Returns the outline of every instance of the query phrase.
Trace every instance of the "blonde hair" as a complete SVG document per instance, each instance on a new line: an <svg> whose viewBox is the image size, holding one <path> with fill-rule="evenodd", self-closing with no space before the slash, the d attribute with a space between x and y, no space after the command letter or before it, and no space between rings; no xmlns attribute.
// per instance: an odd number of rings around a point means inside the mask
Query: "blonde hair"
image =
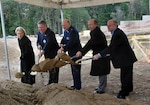
<svg viewBox="0 0 150 105"><path fill-rule="evenodd" d="M15 30L16 35L18 31L23 32L25 36L26 34L26 32L24 28L20 26L19 27L18 26Z"/></svg>

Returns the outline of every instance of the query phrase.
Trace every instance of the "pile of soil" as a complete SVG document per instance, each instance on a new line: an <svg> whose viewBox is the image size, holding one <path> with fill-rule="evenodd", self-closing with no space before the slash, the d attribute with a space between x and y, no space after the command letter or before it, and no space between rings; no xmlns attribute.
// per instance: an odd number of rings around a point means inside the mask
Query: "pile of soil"
<svg viewBox="0 0 150 105"><path fill-rule="evenodd" d="M37 98L39 101L41 105L144 105L146 104L141 104L139 103L130 101L118 99L114 97L113 96L106 93L104 94L99 94L89 93L88 91L84 90L71 90L68 88L62 85L58 84L52 84L48 86L40 89L36 92Z"/></svg>
<svg viewBox="0 0 150 105"><path fill-rule="evenodd" d="M115 97L118 93L120 89L120 70L112 68L111 67L111 72L108 76L108 82L106 92L105 94L93 94L93 90L98 86L98 77L89 76L91 64L91 60L82 62L81 74L82 84L82 89L78 91L74 90L70 90L68 87L73 83L72 78L71 69L69 64L61 68L60 67L59 78L59 84L53 84L46 86L43 85L48 83L47 82L49 77L48 73L43 73L44 77L45 78L42 78L40 73L37 74L36 78L36 82L37 83L32 86L26 84L20 83L20 79L15 79L15 74L18 70L19 62L19 58L20 54L18 46L17 39L7 39L10 64L11 75L12 77L12 81L6 81L7 74L6 70L5 61L4 44L2 39L0 39L0 48L3 48L0 52L0 103L3 105L149 105L150 101L150 94L149 96L150 90L150 77L149 79L150 71L150 64L146 62L143 62L139 61L134 64L134 70L133 77L134 89L133 91L126 100L123 100L115 98ZM31 38L34 50L36 50L36 38ZM35 51L35 54L37 54L37 51Z"/></svg>
<svg viewBox="0 0 150 105"><path fill-rule="evenodd" d="M25 84L17 82L11 81L1 81L0 84L0 101L1 105L35 105L37 103L36 98L34 94L34 93L36 89L35 89L30 85Z"/></svg>
<svg viewBox="0 0 150 105"><path fill-rule="evenodd" d="M4 82L0 82L0 103L3 105L146 105L140 103L127 100L124 100L118 99L106 93L104 94L97 94L89 93L88 91L84 90L71 90L64 85L60 84L53 84L43 87L39 88L33 87L30 85L25 84L17 82L11 81L2 81Z"/></svg>

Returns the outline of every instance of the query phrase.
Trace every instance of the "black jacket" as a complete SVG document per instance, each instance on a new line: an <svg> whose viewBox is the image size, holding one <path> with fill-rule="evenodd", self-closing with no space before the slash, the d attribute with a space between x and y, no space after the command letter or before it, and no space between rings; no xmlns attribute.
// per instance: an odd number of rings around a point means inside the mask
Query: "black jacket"
<svg viewBox="0 0 150 105"><path fill-rule="evenodd" d="M20 60L21 58L21 68L22 72L27 72L31 70L31 68L35 63L35 58L32 46L31 47L31 42L27 36L23 36L23 38L22 39L18 39L18 42L21 53Z"/></svg>
<svg viewBox="0 0 150 105"><path fill-rule="evenodd" d="M45 58L51 58L49 59L55 58L55 57L57 54L57 52L59 48L59 46L56 39L54 32L52 31L48 28L47 28L46 32L43 34L42 35L39 31L37 34L38 35L37 42L37 46L40 45L42 46L42 51L43 49L44 53Z"/></svg>
<svg viewBox="0 0 150 105"><path fill-rule="evenodd" d="M107 47L109 48L107 48L101 52L101 55L104 56L108 53L110 53L111 58L113 65L115 68L119 68L132 65L136 60L137 62L137 59L131 47L127 38L127 37L123 31L118 28L114 31L114 33L111 40L110 45Z"/></svg>
<svg viewBox="0 0 150 105"><path fill-rule="evenodd" d="M104 33L99 29L101 28L97 27L92 31L90 33L91 39L88 41L81 51L84 56L89 50L92 50L93 51L93 55L94 55L101 51L107 47L107 43ZM105 75L110 73L110 61L108 57L104 57L106 58L102 58L98 60L92 60L91 70L90 75L97 76Z"/></svg>
<svg viewBox="0 0 150 105"><path fill-rule="evenodd" d="M80 39L79 38L79 34L77 30L73 27L72 26L68 29L70 30L65 30L64 33L64 35L61 41L61 44L64 44L64 48L63 46L65 52L68 51L68 53L71 57L75 55L76 55L77 51L80 51L82 47L81 46Z"/></svg>

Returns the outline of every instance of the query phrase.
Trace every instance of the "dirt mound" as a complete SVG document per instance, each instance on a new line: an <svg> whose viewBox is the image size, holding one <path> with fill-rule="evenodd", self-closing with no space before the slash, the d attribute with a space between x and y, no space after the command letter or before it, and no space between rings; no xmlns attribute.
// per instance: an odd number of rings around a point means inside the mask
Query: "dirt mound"
<svg viewBox="0 0 150 105"><path fill-rule="evenodd" d="M149 85L150 79L149 80L150 70L150 64L146 62L143 62L139 61L134 64L133 83L134 81L134 91L128 96L126 100L121 100L114 98L117 95L120 88L120 70L112 68L110 75L108 75L108 80L107 89L105 94L93 94L94 87L95 88L98 84L98 77L94 77L89 75L91 62L90 60L88 61L83 62L82 67L81 76L82 74L82 90L78 91L70 90L66 87L66 85L68 86L72 85L72 78L70 65L67 65L61 68L60 67L59 78L59 84L54 84L47 86L43 85L48 83L49 73L37 73L36 78L36 84L33 86L28 85L20 83L21 79L15 78L15 74L18 70L19 62L20 51L18 47L18 44L17 39L7 39L10 64L11 76L13 81L6 81L0 82L0 105L90 105L144 105L139 103L144 103L148 105L149 105L150 101L150 94L149 96L150 90L150 83ZM0 54L0 80L6 80L8 74L5 65L4 48L4 44L2 39L0 39L0 49L1 47ZM31 39L33 43L33 48L35 51L35 55L36 55L38 51L36 49L36 38L31 38ZM88 54L87 57L89 57L91 53ZM132 101L137 101L138 103L134 102ZM13 82L15 81L19 81L19 82ZM65 85L60 85L60 83ZM44 78L42 77L44 74Z"/></svg>
<svg viewBox="0 0 150 105"><path fill-rule="evenodd" d="M1 105L35 105L36 101L36 97L35 99L34 94L35 89L32 86L25 84L12 81L2 81L4 82L0 82L0 101Z"/></svg>
<svg viewBox="0 0 150 105"><path fill-rule="evenodd" d="M3 105L146 105L134 102L128 100L124 100L118 99L106 93L107 94L96 94L90 93L87 91L83 89L81 90L71 90L65 86L61 84L53 84L43 87L37 89L37 88L30 85L25 84L17 82L11 81L2 81L4 82L0 82L0 103Z"/></svg>
<svg viewBox="0 0 150 105"><path fill-rule="evenodd" d="M40 89L36 92L37 98L39 101L41 105L145 105L143 104L142 104L125 100L117 99L114 97L108 94L97 94L89 93L88 91L84 90L71 90L68 88L62 85L55 84L51 84L51 85L44 87Z"/></svg>

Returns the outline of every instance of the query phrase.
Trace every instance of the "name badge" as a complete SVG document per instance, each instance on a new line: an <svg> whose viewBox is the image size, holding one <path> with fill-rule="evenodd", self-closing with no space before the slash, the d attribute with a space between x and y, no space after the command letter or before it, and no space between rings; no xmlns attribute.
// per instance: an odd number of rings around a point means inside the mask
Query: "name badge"
<svg viewBox="0 0 150 105"><path fill-rule="evenodd" d="M46 40L44 38L43 43L46 43Z"/></svg>
<svg viewBox="0 0 150 105"><path fill-rule="evenodd" d="M66 40L69 40L69 37L66 37Z"/></svg>

